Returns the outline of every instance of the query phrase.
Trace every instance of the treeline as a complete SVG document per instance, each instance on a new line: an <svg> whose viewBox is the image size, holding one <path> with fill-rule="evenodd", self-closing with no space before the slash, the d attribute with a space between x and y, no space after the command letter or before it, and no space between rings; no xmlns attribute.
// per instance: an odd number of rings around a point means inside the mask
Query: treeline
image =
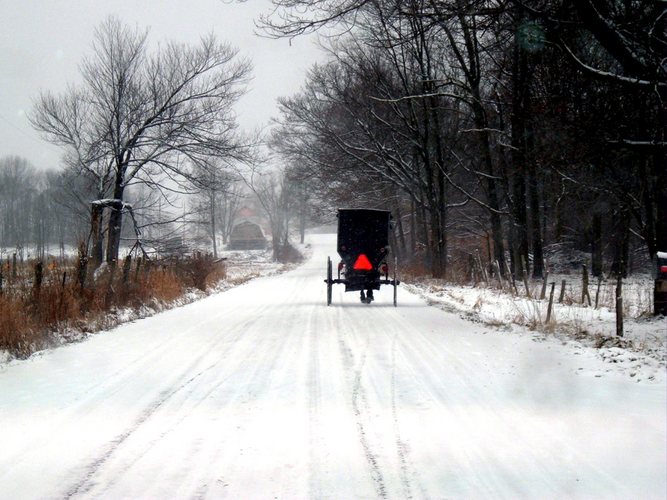
<svg viewBox="0 0 667 500"><path fill-rule="evenodd" d="M453 263L470 258L475 251L504 274L520 275L528 266L536 278L544 273L545 251L560 247L589 252L594 276L604 272L626 273L630 250L642 247L649 256L667 248L667 152L665 139L667 90L667 15L663 2L599 0L425 0L351 1L273 0L278 10L261 20L266 32L277 37L290 37L318 30L327 33L328 61L312 68L301 91L281 101L281 116L271 144L289 166L290 176L305 179L321 206L372 206L392 209L396 221L395 248L405 256L422 258L434 276L445 277Z"/></svg>
<svg viewBox="0 0 667 500"><path fill-rule="evenodd" d="M46 254L63 256L67 246L76 246L86 232L86 223L83 212L77 209L77 204L66 178L60 172L36 170L26 159L18 157L0 157L0 249L7 253L0 258L11 258L16 253L19 259L31 258L44 259Z"/></svg>

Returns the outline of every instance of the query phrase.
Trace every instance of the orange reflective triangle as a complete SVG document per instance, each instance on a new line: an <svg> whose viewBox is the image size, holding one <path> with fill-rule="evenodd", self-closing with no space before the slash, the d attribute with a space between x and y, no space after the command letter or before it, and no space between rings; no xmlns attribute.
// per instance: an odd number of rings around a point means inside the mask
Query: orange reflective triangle
<svg viewBox="0 0 667 500"><path fill-rule="evenodd" d="M365 254L360 254L352 267L356 270L372 270L372 265L369 260Z"/></svg>

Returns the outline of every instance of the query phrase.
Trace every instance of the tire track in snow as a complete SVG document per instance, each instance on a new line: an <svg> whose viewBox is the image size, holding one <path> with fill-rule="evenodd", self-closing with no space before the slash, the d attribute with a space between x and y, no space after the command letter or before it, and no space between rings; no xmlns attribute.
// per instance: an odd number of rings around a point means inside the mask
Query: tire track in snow
<svg viewBox="0 0 667 500"><path fill-rule="evenodd" d="M391 348L391 407L394 430L394 435L396 446L396 450L400 465L400 469L399 473L401 482L403 486L403 490L404 498L409 499L413 498L410 478L411 472L407 457L408 453L408 447L401 437L398 413L397 404L396 369L396 344L398 336L398 331L393 336Z"/></svg>
<svg viewBox="0 0 667 500"><path fill-rule="evenodd" d="M144 366L150 365L153 361L158 360L185 336L198 327L207 322L203 319L189 328L169 337L166 341L162 342L146 356L138 356L131 359L120 368L112 372L104 381L94 383L78 394L75 400L77 402L51 418L51 429L34 436L24 447L23 451L13 458L11 466L3 470L1 474L5 474L29 460L31 451L50 438L53 429L57 429L62 423L70 420L84 408L93 405L102 395L106 399L120 392L125 387L132 382L132 378L136 375L137 370ZM113 331L124 326L120 325L106 332L107 335L113 335ZM176 310L169 310L162 314L171 314Z"/></svg>
<svg viewBox="0 0 667 500"><path fill-rule="evenodd" d="M104 451L86 467L81 479L72 485L63 496L68 499L80 494L86 494L97 485L92 480L97 473L112 457L117 450L162 407L173 397L209 371L217 366L225 359L228 352L238 345L238 341L245 333L245 329L259 321L259 316L246 321L237 327L237 332L231 341L223 336L212 345L206 346L198 357L192 361L182 373L181 380L192 372L210 353L215 347L224 342L228 343L227 349L219 356L217 361L181 382L177 387L161 391L155 401L146 408L125 431L115 437Z"/></svg>
<svg viewBox="0 0 667 500"><path fill-rule="evenodd" d="M213 365L208 368L198 373L175 389L161 392L157 400L143 412L137 420L124 432L116 437L105 451L87 467L82 479L76 483L65 493L64 497L68 499L78 494L86 494L96 485L91 481L94 476L105 464L122 444L134 433L161 407L172 397L207 371L216 365Z"/></svg>
<svg viewBox="0 0 667 500"><path fill-rule="evenodd" d="M290 384L295 379L292 371L297 364L291 354L303 352L302 321L303 317L299 308L288 314L290 303L275 306L276 315L272 314L273 306L265 311L261 320L245 340L249 348L248 356L241 356L238 372L242 375L242 380L238 382L238 390L234 399L245 416L243 420L252 428L254 416L264 414L267 405L274 399L283 401L277 395L284 387L285 383ZM239 458L227 457L232 462L226 462L225 480L220 478L213 484L200 485L192 498L203 498L209 496L218 496L228 494L222 490L233 482L238 470L243 471L244 460L255 453L263 453L264 443L255 441L250 434L248 439L241 438L244 430L243 426L237 428L235 442L243 446ZM213 454L211 464L216 463L226 444L222 440L217 443L217 452ZM267 335L267 331L282 332L279 336ZM306 320L307 325L312 323L310 311ZM299 401L294 403L303 403L303 396ZM230 450L226 449L228 456Z"/></svg>
<svg viewBox="0 0 667 500"><path fill-rule="evenodd" d="M525 487L521 470L538 470L549 496L558 496L558 478L543 464L543 458L529 447L524 447L521 467L509 470L505 467L491 464L503 464L503 457L486 447L479 430L487 429L489 418L495 422L494 427L506 429L504 433L495 432L495 438L506 441L508 447L526 435L526 428L531 426L531 422L519 421L508 412L499 413L498 408L512 408L519 415L519 407L510 401L504 400L480 382L479 369L469 356L454 356L451 344L416 330L407 343L405 338L401 343L401 350L413 367L413 378L419 382L415 384L429 400L443 407L443 414L451 414L459 423L461 436L466 436L472 445L465 449L465 459L455 466L465 467L478 484L489 494L502 491L518 497L529 497L530 493ZM484 419L475 413L463 413L456 408L485 408ZM431 355L436 352L447 359L446 363L438 363L436 358ZM534 430L535 435L543 434L544 430ZM435 381L448 380L447 385ZM450 372L448 377L445 372Z"/></svg>
<svg viewBox="0 0 667 500"><path fill-rule="evenodd" d="M227 375L220 379L200 396L196 400L192 400L190 396L182 402L179 409L185 407L185 411L181 411L181 415L156 437L151 439L141 451L132 457L132 459L121 466L117 467L117 471L114 475L113 479L104 486L102 492L109 490L136 464L149 453L153 450L154 446L159 443L176 429L198 408L202 405L231 378L236 374L233 369ZM254 350L258 346L247 344L245 350L241 352L232 354L231 352L237 345L237 341L241 335L238 335L231 344L225 353L220 355L220 360L198 374L197 379L210 372L222 362L231 359L242 360ZM194 394L195 388L191 387L192 383L187 384L190 389L190 395ZM205 492L206 488L203 487L199 489ZM166 399L171 400L175 394ZM247 323L242 326L249 326ZM189 382L195 382L194 379ZM185 385L182 389L186 389Z"/></svg>
<svg viewBox="0 0 667 500"><path fill-rule="evenodd" d="M307 341L316 308L311 307L303 309L303 297L298 293L303 287L303 281L291 278L289 282L290 289L283 287L281 295L286 302L278 302L267 307L261 320L245 340L250 349L248 356L241 356L238 372L242 379L234 382L238 389L235 394L236 412L242 414L240 425L235 432L227 437L232 440L228 445L224 439L219 439L207 467L212 473L198 475L204 477L217 477L217 481L209 481L197 488L196 498L225 496L230 493L227 487L239 485L237 476L245 477L254 454L263 454L268 444L253 438L255 421L276 403L283 405L289 400L291 408L303 408L304 412L308 411L308 390L293 392L299 385L294 386L294 380L307 380L309 358ZM225 471L223 480L217 464L224 464ZM240 445L240 455L235 455L236 448L230 450L230 446ZM306 412L305 422L309 421ZM249 427L246 433L246 421ZM294 465L286 465L291 469Z"/></svg>
<svg viewBox="0 0 667 500"><path fill-rule="evenodd" d="M446 349L447 358L456 376L449 379L452 385L460 385L468 390L452 390L451 393L456 395L457 401L448 395L444 387L438 388L432 382L438 369L431 365L435 360L422 357L422 370L433 375L426 380L424 385L431 394L442 401L449 401L452 408L460 406L471 408L484 408L485 412L483 418L471 413L463 414L458 410L450 410L456 417L465 433L477 444L474 451L468 449L469 463L481 463L488 462L495 452L486 447L480 437L480 429L485 429L485 423L492 419L497 427L505 426L506 430L503 436L496 436L505 440L509 447L521 433L524 422L519 423L511 422L490 403L499 401L495 394L479 384L479 372L466 356L453 356L452 351ZM524 498L530 496L523 485L521 472L495 466L490 470L487 465L486 473L475 472L476 480L486 488L489 493L496 491L511 491L511 495ZM536 467L540 469L544 478L552 474L541 465L541 459L527 446L523 452L526 456L524 460L525 467ZM420 333L415 340L415 344L421 344L423 350L427 352L442 350L442 345L438 348L434 340ZM495 464L502 464L502 456L496 456ZM558 496L557 490L551 490L548 495ZM506 401L503 401L503 405L512 405Z"/></svg>
<svg viewBox="0 0 667 500"><path fill-rule="evenodd" d="M348 373L352 371L352 382L351 403L361 447L370 470L370 474L378 497L383 498L387 498L387 490L383 474L379 465L377 456L373 451L369 440L367 436L367 431L364 422L367 418L369 406L365 390L361 383L363 369L364 369L369 341L368 335L365 339L365 343L358 362L355 363L355 355L339 331L338 341L344 367ZM339 311L339 321L344 312ZM353 328L351 332L356 334Z"/></svg>
<svg viewBox="0 0 667 500"><path fill-rule="evenodd" d="M284 354L288 346L288 338L283 338L278 349L271 341L271 337L260 334L266 328L262 327L256 332L245 332L252 341L246 341L246 350L242 354L233 356L239 361L231 374L208 391L202 401L206 399L233 376L241 373L245 376L243 382L239 384L239 388L252 386L254 391L246 393L237 391L229 401L228 405L241 399L248 412L254 403L264 394L271 381L278 361L284 359ZM210 484L205 484L198 487L192 498L206 498L209 494ZM211 464L220 456L225 445L225 441L219 440L216 445L216 451L211 454ZM253 354L257 355L259 353L264 353L253 365L253 369L248 369L247 361ZM224 481L218 480L218 482L224 485Z"/></svg>
<svg viewBox="0 0 667 500"><path fill-rule="evenodd" d="M355 373L355 375L352 392L352 406L354 414L360 442L370 469L371 476L374 482L378 496L382 498L387 498L387 491L382 472L379 465L377 455L372 451L364 422L367 417L369 407L366 395L365 390L361 384L361 374L366 360L366 356L364 352ZM361 407L358 400L361 400Z"/></svg>
<svg viewBox="0 0 667 500"><path fill-rule="evenodd" d="M398 341L408 330L395 328L391 323L383 323L383 319L389 314L393 314L397 311L393 307L388 310L382 310L375 305L363 314L361 319L364 331L369 332L369 344L371 333L376 339L375 344L367 351L375 353L376 366L368 370L369 375L375 372L375 379L388 379L390 383L386 393L378 393L378 397L386 397L387 410L390 414L388 425L393 435L395 459L397 468L396 475L398 479L397 489L400 493L399 497L409 499L414 497L414 483L416 483L422 498L429 498L421 483L417 472L410 460L409 451L409 443L401 436L398 399L397 372ZM382 352L388 344L389 348L389 367L382 363L383 359ZM387 453L387 459L393 458ZM379 330L377 325L384 325Z"/></svg>
<svg viewBox="0 0 667 500"><path fill-rule="evenodd" d="M233 357L236 362L228 376L219 381L192 405L188 406L189 411L180 418L179 422L186 420L191 412L207 399L234 376L242 375L242 380L235 384L239 388L227 402L224 407L240 401L240 405L244 407L246 412L254 411L253 405L266 393L276 373L276 367L279 362L285 362L285 353L290 346L290 336L281 337L280 344L277 348L270 335L263 334L266 330L266 323L270 321L270 307L266 306L257 313L258 321L253 321L253 327L243 333L245 349L240 353L234 353ZM226 444L224 440L217 440L213 451L209 453L210 461L201 463L211 466L222 454ZM192 498L204 498L209 496L209 491L212 485L208 482L198 486L192 494ZM280 323L271 322L274 328L281 329L281 323L293 325L294 320L283 318ZM225 488L226 483L218 477L216 485L222 484ZM198 442L207 440L211 437L206 434ZM258 358L251 364L247 363L253 356ZM188 454L188 456L198 456L197 450ZM244 393L241 389L252 387L251 391ZM190 469L195 469L196 465L191 465ZM178 427L174 424L172 428ZM166 436L165 432L162 437Z"/></svg>
<svg viewBox="0 0 667 500"><path fill-rule="evenodd" d="M411 368L411 377L414 381L414 387L423 394L424 399L439 406L443 415L452 415L458 424L457 434L467 436L471 445L464 450L465 457L450 457L456 461L449 463L449 467L453 470L465 468L470 476L474 477L476 484L483 486L484 491L489 495L499 491L506 491L498 481L495 473L486 474L475 465L483 462L488 458L482 451L485 447L479 440L477 429L471 420L472 416L463 414L457 409L461 406L460 401L455 400L452 395L459 397L463 395L476 392L476 388L472 385L465 390L455 390L448 387L457 384L467 386L469 382L466 375L459 370L454 370L450 377L446 376L433 353L442 351L442 345L436 346L423 335L406 324L404 326L411 332L409 343L404 337L401 343L401 350L409 364ZM449 351L445 350L441 356L447 359L443 366L458 365L458 361L451 356ZM479 406L479 402L474 398L464 396L466 403L463 408ZM443 381L447 380L447 386Z"/></svg>
<svg viewBox="0 0 667 500"><path fill-rule="evenodd" d="M318 433L320 426L321 397L320 364L319 358L320 352L319 332L312 328L313 320L313 313L310 313L306 326L309 333L308 374L307 384L308 390L308 400L309 448L308 452L309 458L308 462L309 474L308 486L310 498L322 498L322 487L319 478L319 473L322 467L321 461L317 452L322 449L321 437Z"/></svg>

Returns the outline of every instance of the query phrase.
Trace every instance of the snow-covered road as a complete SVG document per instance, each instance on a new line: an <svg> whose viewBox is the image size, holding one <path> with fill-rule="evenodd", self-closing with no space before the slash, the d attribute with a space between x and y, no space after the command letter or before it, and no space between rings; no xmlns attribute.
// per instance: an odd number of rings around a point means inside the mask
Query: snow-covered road
<svg viewBox="0 0 667 500"><path fill-rule="evenodd" d="M619 372L596 378L601 363L594 351L476 325L425 304L422 300L399 289L399 308L392 307L391 287L383 287L372 305L360 304L356 293L343 294L343 286L334 286L333 305L325 306L326 255L335 255L335 237L312 235L313 257L304 265L286 274L258 279L207 299L114 329L77 344L62 347L0 368L0 497L5 498L496 498L664 498L667 494L666 390L664 381L639 384Z"/></svg>

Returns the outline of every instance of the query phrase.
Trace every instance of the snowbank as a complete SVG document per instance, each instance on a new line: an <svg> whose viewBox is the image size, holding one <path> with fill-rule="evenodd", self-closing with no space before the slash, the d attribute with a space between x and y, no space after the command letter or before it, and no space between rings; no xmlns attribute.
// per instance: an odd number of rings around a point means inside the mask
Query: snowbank
<svg viewBox="0 0 667 500"><path fill-rule="evenodd" d="M574 302L574 298L581 296L581 289L572 280L563 303L558 303L558 287L550 321L547 325L548 291L546 300L532 299L521 296L523 284L519 287L519 296L488 286L468 286L454 285L438 280L417 280L403 284L407 289L424 297L430 304L455 313L468 320L496 327L499 332L532 335L538 340L552 340L577 346L595 348L599 356L610 365L609 371L621 371L637 380L665 381L667 361L667 319L662 316L654 317L649 314L651 302L648 298L650 287L649 276L633 277L624 286L624 308L626 316L624 324L624 337L616 337L615 311L608 306L613 296L608 285L602 290L598 309ZM596 286L589 287L594 305ZM560 284L560 277L554 277L556 283ZM539 290L533 295L539 297Z"/></svg>

